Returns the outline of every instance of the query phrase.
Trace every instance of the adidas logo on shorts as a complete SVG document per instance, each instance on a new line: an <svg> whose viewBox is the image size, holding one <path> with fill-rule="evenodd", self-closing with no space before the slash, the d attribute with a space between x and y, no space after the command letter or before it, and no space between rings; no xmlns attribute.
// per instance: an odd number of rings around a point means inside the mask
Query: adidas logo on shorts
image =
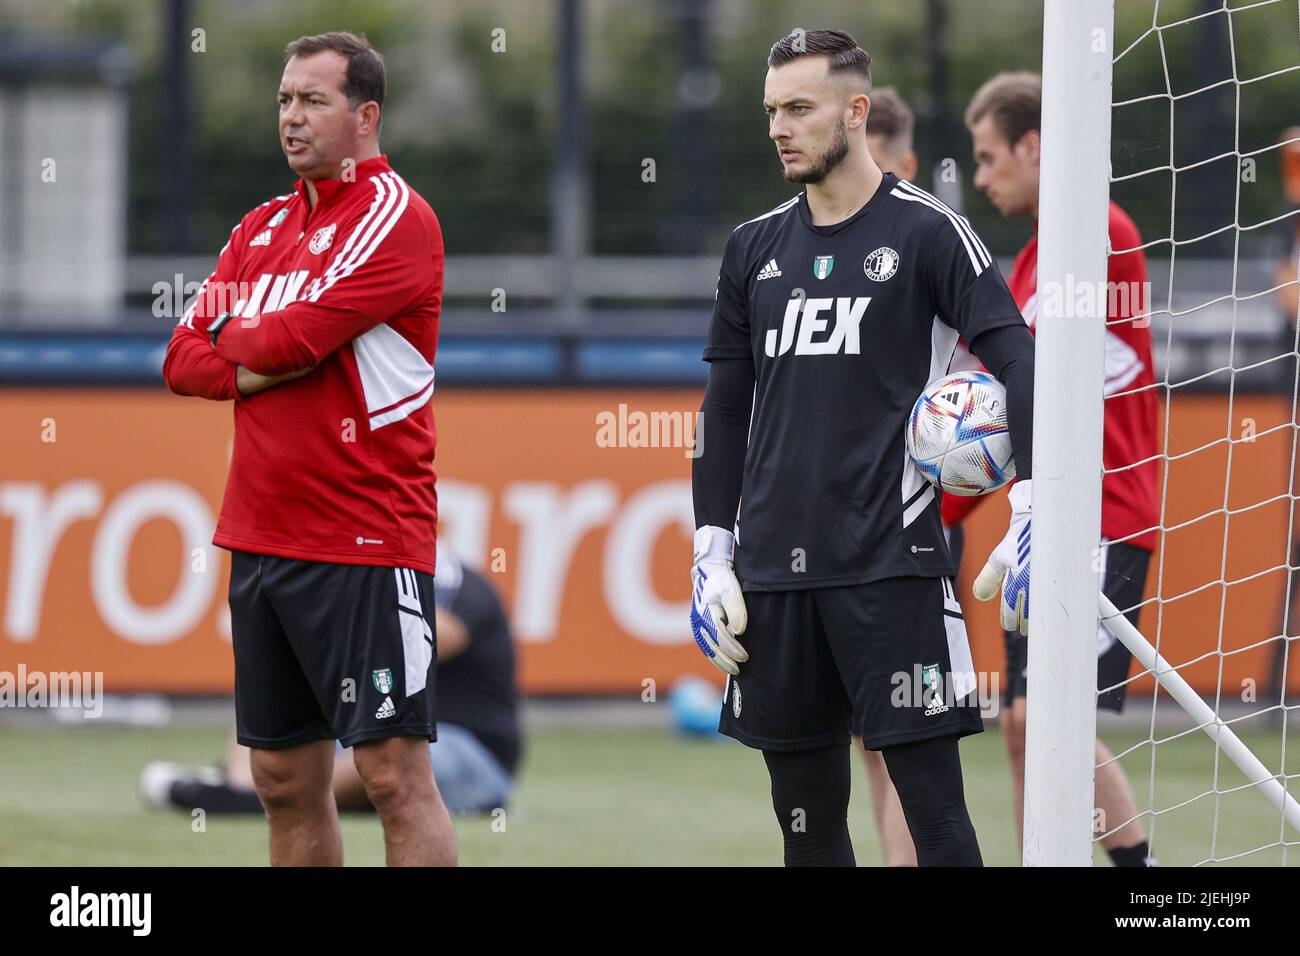
<svg viewBox="0 0 1300 956"><path fill-rule="evenodd" d="M782 272L779 267L775 259L771 259L758 273L756 281L781 276Z"/></svg>
<svg viewBox="0 0 1300 956"><path fill-rule="evenodd" d="M390 696L386 696L384 701L376 712L374 717L381 719L391 717L396 714L396 708Z"/></svg>

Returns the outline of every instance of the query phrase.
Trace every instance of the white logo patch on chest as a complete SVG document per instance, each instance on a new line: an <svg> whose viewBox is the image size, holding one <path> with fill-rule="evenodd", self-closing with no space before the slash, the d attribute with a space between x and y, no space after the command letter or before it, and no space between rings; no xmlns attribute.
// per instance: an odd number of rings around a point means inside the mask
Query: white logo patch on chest
<svg viewBox="0 0 1300 956"><path fill-rule="evenodd" d="M900 259L899 254L890 247L880 247L868 255L864 262L864 271L867 277L873 281L882 282L890 278L896 273Z"/></svg>
<svg viewBox="0 0 1300 956"><path fill-rule="evenodd" d="M330 248L336 229L336 224L331 224L318 230L313 235L309 243L309 249L312 254L319 254Z"/></svg>

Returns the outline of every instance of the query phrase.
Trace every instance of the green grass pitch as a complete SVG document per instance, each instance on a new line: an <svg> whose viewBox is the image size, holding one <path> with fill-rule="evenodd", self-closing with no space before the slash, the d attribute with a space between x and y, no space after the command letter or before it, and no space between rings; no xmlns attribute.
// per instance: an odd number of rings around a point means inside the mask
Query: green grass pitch
<svg viewBox="0 0 1300 956"><path fill-rule="evenodd" d="M658 730L551 728L533 731L516 802L495 829L491 817L457 820L463 865L780 865L780 840L768 800L766 775L760 755L730 741L686 740ZM135 783L142 765L155 759L211 764L223 749L225 728L124 729L122 727L0 726L0 747L6 769L0 784L0 860L6 865L263 865L267 859L266 825L262 819L209 816L201 833L187 813L147 811L138 800ZM1162 865L1187 865L1210 859L1212 838L1219 858L1274 844L1233 862L1255 865L1282 864L1280 816L1251 790L1192 798L1213 788L1215 751L1203 734L1192 733L1158 746L1155 805L1164 809L1192 800L1156 819L1154 849ZM992 730L962 742L966 790L986 865L1017 865L1005 753L998 732ZM383 864L382 833L374 816L349 816L342 820L346 862L353 865ZM876 865L880 859L863 770L855 767L851 825L859 865ZM1125 760L1141 808L1148 806L1150 752L1143 747ZM1258 727L1243 734L1268 766L1278 767L1282 734ZM1218 771L1220 792L1243 785L1244 778L1221 757ZM1146 732L1122 728L1105 735L1114 750L1130 746ZM1300 751L1295 732L1289 733L1287 770L1294 775ZM1288 831L1287 865L1300 859L1295 833Z"/></svg>

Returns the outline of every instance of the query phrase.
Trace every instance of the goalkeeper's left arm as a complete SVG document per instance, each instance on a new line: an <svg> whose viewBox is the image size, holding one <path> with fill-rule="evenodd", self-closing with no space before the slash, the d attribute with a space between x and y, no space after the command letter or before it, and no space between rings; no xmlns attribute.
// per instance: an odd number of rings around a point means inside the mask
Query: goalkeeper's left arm
<svg viewBox="0 0 1300 956"><path fill-rule="evenodd" d="M1029 610L1030 538L1034 361L1034 339L1025 325L1008 325L983 332L971 342L971 350L1005 387L1007 394L1007 417L1016 465L1017 480L1008 497L1013 511L1009 529L973 583L973 592L979 600L987 601L1001 593L1000 616L1003 628L1027 634Z"/></svg>

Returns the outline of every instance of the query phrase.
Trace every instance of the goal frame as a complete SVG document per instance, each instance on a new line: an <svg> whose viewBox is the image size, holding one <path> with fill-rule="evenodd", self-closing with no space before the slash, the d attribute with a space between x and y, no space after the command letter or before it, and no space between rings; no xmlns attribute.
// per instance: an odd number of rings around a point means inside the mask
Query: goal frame
<svg viewBox="0 0 1300 956"><path fill-rule="evenodd" d="M1107 267L1114 0L1044 0L1038 256L1038 312L1036 321L1029 649L1032 692L1026 696L1023 861L1026 866L1088 866L1092 865L1096 706L1096 661L1099 579L1094 557L1100 541L1106 296L1065 296L1064 290L1085 284L1104 289Z"/></svg>
<svg viewBox="0 0 1300 956"><path fill-rule="evenodd" d="M1036 339L1029 650L1031 693L1027 695L1023 852L1025 866L1091 866L1094 852L1093 814L1095 774L1097 628L1100 624L1119 640L1293 829L1300 834L1300 804L1222 719L1100 591L1097 558L1100 540L1107 272L1114 19L1114 0L1045 0L1044 15L1039 212L1038 303ZM1086 286L1095 292L1078 298L1066 292Z"/></svg>

